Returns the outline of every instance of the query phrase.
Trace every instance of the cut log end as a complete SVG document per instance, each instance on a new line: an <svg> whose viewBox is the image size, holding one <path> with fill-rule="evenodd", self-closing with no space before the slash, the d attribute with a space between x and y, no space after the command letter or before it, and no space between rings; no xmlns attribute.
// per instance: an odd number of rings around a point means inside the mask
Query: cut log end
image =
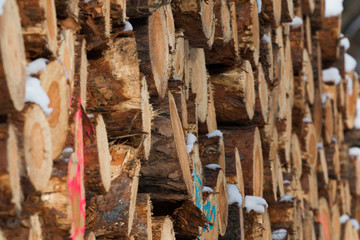
<svg viewBox="0 0 360 240"><path fill-rule="evenodd" d="M153 239L164 240L175 240L175 235L173 227L173 223L170 217L168 216L162 217L158 216L160 217L153 217L152 220L152 230L153 234L152 237Z"/></svg>

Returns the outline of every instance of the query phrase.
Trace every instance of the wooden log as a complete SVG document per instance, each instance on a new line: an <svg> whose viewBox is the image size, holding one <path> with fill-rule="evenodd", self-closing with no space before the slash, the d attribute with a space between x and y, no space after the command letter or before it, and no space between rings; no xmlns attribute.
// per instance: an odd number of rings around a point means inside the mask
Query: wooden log
<svg viewBox="0 0 360 240"><path fill-rule="evenodd" d="M340 213L340 212L337 204L332 204L334 205L329 205L329 207L331 211L331 221L332 235L332 239L337 240L341 239L340 238L341 232Z"/></svg>
<svg viewBox="0 0 360 240"><path fill-rule="evenodd" d="M219 237L220 240L232 239L237 240L243 240L245 239L244 232L244 222L243 209L239 207L235 204L228 206L228 223L226 231L226 233L223 237Z"/></svg>
<svg viewBox="0 0 360 240"><path fill-rule="evenodd" d="M290 166L290 148L291 144L292 120L292 110L289 102L287 103L286 104L286 109L284 118L280 119L277 119L277 123L276 124L278 135L279 157L282 164L285 168L289 168Z"/></svg>
<svg viewBox="0 0 360 240"><path fill-rule="evenodd" d="M281 12L280 10L282 6L282 1L280 0L271 1L269 0L264 0L262 4L263 4L261 11L261 16L264 21L269 24L274 28L278 27L280 24L281 16Z"/></svg>
<svg viewBox="0 0 360 240"><path fill-rule="evenodd" d="M257 2L254 0L243 2L239 1L236 6L237 29L238 33L239 49L241 58L249 61L254 68L257 67L259 60L260 38L259 35L260 31L259 30L259 20Z"/></svg>
<svg viewBox="0 0 360 240"><path fill-rule="evenodd" d="M224 72L211 74L211 82L214 86L215 102L215 106L218 123L233 123L240 124L244 121L247 121L252 119L254 115L255 99L255 93L254 80L250 63L246 60L240 68L230 69Z"/></svg>
<svg viewBox="0 0 360 240"><path fill-rule="evenodd" d="M253 122L259 124L257 125L262 125L267 124L268 120L268 113L269 115L268 107L269 109L268 102L269 97L268 92L268 85L265 79L265 77L262 65L259 62L258 67L258 68L254 75L255 80L255 84L257 87L255 93L256 91L255 104Z"/></svg>
<svg viewBox="0 0 360 240"><path fill-rule="evenodd" d="M87 231L93 231L97 238L121 238L128 237L130 234L132 229L134 218L140 167L140 161L135 155L133 158L129 158L123 165L120 173L111 183L110 191L103 195L97 195L90 199L87 214Z"/></svg>
<svg viewBox="0 0 360 240"><path fill-rule="evenodd" d="M1 85L0 92L1 93L0 108L2 112L14 110L20 111L24 108L26 79L26 66L24 42L22 36L18 6L15 0L9 0L3 7L4 12L0 17L0 31L2 38L0 38L1 55L0 62L0 81ZM9 45L11 41L11 46Z"/></svg>
<svg viewBox="0 0 360 240"><path fill-rule="evenodd" d="M293 106L294 102L294 77L292 60L291 51L291 47L290 40L288 36L286 36L284 40L284 66L281 81L285 81L285 84L286 96L291 107ZM307 72L305 73L309 75Z"/></svg>
<svg viewBox="0 0 360 240"><path fill-rule="evenodd" d="M304 49L303 58L303 68L302 72L304 75L305 86L306 92L306 99L310 104L314 104L315 92L314 80L313 75L313 69L311 63L311 59L307 51L305 50Z"/></svg>
<svg viewBox="0 0 360 240"><path fill-rule="evenodd" d="M190 51L189 67L190 69L190 80L192 93L196 93L196 97L197 113L200 122L205 122L208 110L207 106L208 102L208 77L206 69L205 56L204 50L200 48L191 48Z"/></svg>
<svg viewBox="0 0 360 240"><path fill-rule="evenodd" d="M303 65L302 64L303 60L304 44L304 26L305 25L301 24L299 25L291 26L290 28L290 32L289 36L290 38L291 50L293 66L294 73L297 74L303 69ZM295 17L302 19L302 18L298 16Z"/></svg>
<svg viewBox="0 0 360 240"><path fill-rule="evenodd" d="M341 32L341 17L339 16L335 16L333 17L329 17L324 19L323 24L323 29L318 32L319 41L320 41L322 59L325 60L337 60L339 56L339 52L338 39L339 35Z"/></svg>
<svg viewBox="0 0 360 240"><path fill-rule="evenodd" d="M218 137L218 136L215 137L199 136L199 149L200 159L202 163L203 167L209 164L218 164L224 171L226 170L225 157L225 152L224 141L222 137Z"/></svg>
<svg viewBox="0 0 360 240"><path fill-rule="evenodd" d="M111 176L110 163L112 160L109 149L106 127L103 118L101 114L96 117L95 124L95 132L96 136L92 142L86 142L87 147L86 147L84 152L86 164L85 177L87 192L93 192L96 194L103 194L109 191L111 182Z"/></svg>
<svg viewBox="0 0 360 240"><path fill-rule="evenodd" d="M339 147L337 143L333 142L327 147L325 147L325 153L328 167L329 175L330 178L338 179L339 181L340 177L340 166L339 151Z"/></svg>
<svg viewBox="0 0 360 240"><path fill-rule="evenodd" d="M62 64L58 61L53 61L48 64L46 68L40 75L41 86L49 97L50 101L49 108L52 108L52 111L49 116L48 120L50 128L52 149L52 158L55 159L59 156L62 150L65 143L67 134L68 126L68 113L69 93L69 89L66 82L66 78Z"/></svg>
<svg viewBox="0 0 360 240"><path fill-rule="evenodd" d="M294 10L293 1L289 0L282 0L281 9L281 22L291 22L294 16Z"/></svg>
<svg viewBox="0 0 360 240"><path fill-rule="evenodd" d="M325 1L323 0L314 0L315 6L315 8L313 14L309 15L311 16L311 25L312 29L317 30L321 29L323 25L323 23L325 16L324 17L325 9Z"/></svg>
<svg viewBox="0 0 360 240"><path fill-rule="evenodd" d="M1 229L1 233L0 235L4 240L9 239L43 239L43 232L42 228L43 228L38 212L33 214L27 218L18 219L14 219L12 220L12 224L8 224L6 227Z"/></svg>
<svg viewBox="0 0 360 240"><path fill-rule="evenodd" d="M74 87L73 96L74 96L78 97L80 102L85 110L86 110L87 100L87 93L88 71L88 62L86 50L86 41L83 37L83 39L81 39L75 43L75 66L74 83Z"/></svg>
<svg viewBox="0 0 360 240"><path fill-rule="evenodd" d="M213 9L214 7L214 3L212 0L207 2L199 2L192 0L186 1L175 1L171 3L173 11L176 28L184 29L184 35L188 38L190 43L193 47L202 48L211 48L214 41L215 31L215 18Z"/></svg>
<svg viewBox="0 0 360 240"><path fill-rule="evenodd" d="M350 182L349 180L350 185L350 189L353 196L359 196L360 194L360 181L359 177L360 167L360 160L359 162L356 156L351 156L350 154L349 158L350 156Z"/></svg>
<svg viewBox="0 0 360 240"><path fill-rule="evenodd" d="M347 82L346 80L345 93L345 110L344 114L345 120L344 118L345 127L351 130L354 126L354 122L356 114L356 104L357 98L359 91L358 89L359 87L358 79L353 75L353 77L350 76L353 74L347 74L346 76Z"/></svg>
<svg viewBox="0 0 360 240"><path fill-rule="evenodd" d="M304 19L304 34L305 34L304 38L306 50L307 50L310 56L312 56L312 50L313 46L312 41L312 32L310 20L310 16L305 16Z"/></svg>
<svg viewBox="0 0 360 240"><path fill-rule="evenodd" d="M155 199L178 199L176 200L187 199L193 196L193 190L189 162L187 154L184 135L180 120L177 111L174 99L169 92L169 100L167 100L163 103L153 105L155 110L160 109L165 112L170 112L170 115L166 114L160 114L154 117L152 130L151 149L148 162L141 167L140 192L152 192L152 198Z"/></svg>
<svg viewBox="0 0 360 240"><path fill-rule="evenodd" d="M208 89L208 106L207 104L208 111L207 115L206 120L204 123L200 122L198 122L198 133L201 134L205 134L210 133L218 129L217 125L216 114L215 104L214 97L214 92L212 84L210 82Z"/></svg>
<svg viewBox="0 0 360 240"><path fill-rule="evenodd" d="M249 212L247 209L244 214L244 233L245 239L257 240L258 239L263 239L263 230L264 214L260 212L252 211Z"/></svg>
<svg viewBox="0 0 360 240"><path fill-rule="evenodd" d="M149 194L143 194L139 193L141 194L137 194L136 206L135 211L133 225L131 232L131 235L137 240L152 240L152 207L151 203L150 196Z"/></svg>
<svg viewBox="0 0 360 240"><path fill-rule="evenodd" d="M323 109L322 96L323 96L320 89L317 86L315 90L315 94L314 103L312 109L312 115L313 121L315 128L318 142L320 139L323 134Z"/></svg>
<svg viewBox="0 0 360 240"><path fill-rule="evenodd" d="M305 211L304 216L305 214L303 225L303 233L304 239L315 240L316 238L315 228L314 223L314 217L313 212L307 209L305 209Z"/></svg>
<svg viewBox="0 0 360 240"><path fill-rule="evenodd" d="M237 147L239 151L241 159L241 163L243 171L245 194L249 195L262 196L263 190L263 159L261 143L260 137L260 133L257 127L253 126L246 127L233 127L221 128L224 136L225 146L230 147ZM243 138L239 138L238 136L243 136Z"/></svg>
<svg viewBox="0 0 360 240"><path fill-rule="evenodd" d="M241 162L239 152L237 148L226 147L225 152L225 157L226 169L225 173L226 179L227 184L233 184L237 186L241 195L241 196L245 196L244 184L243 177Z"/></svg>
<svg viewBox="0 0 360 240"><path fill-rule="evenodd" d="M150 149L150 134L151 108L149 104L146 82L139 75L138 61L134 37L125 37L123 38L117 38L111 46L109 50L104 53L103 57L91 61L91 68L89 68L89 99L87 108L89 112L97 113L101 113L104 119L110 139L116 139L121 142L126 142L135 147L139 147L145 137L143 152L147 157ZM127 84L123 83L124 79L127 79Z"/></svg>
<svg viewBox="0 0 360 240"><path fill-rule="evenodd" d="M303 133L301 139L302 154L303 166L303 171L307 171L306 172L315 170L317 165L317 137L315 128L313 123L311 122L304 122L303 125Z"/></svg>
<svg viewBox="0 0 360 240"><path fill-rule="evenodd" d="M21 22L27 58L32 59L43 57L48 58L56 55L58 47L57 44L57 22L56 17L55 2L54 0L45 2L39 0L31 1L19 0L17 2L19 6L19 11Z"/></svg>
<svg viewBox="0 0 360 240"><path fill-rule="evenodd" d="M333 108L332 101L328 98L327 97L325 101L323 104L323 109L322 107L323 113L323 123L324 121L323 128L323 137L325 144L331 144L332 139L334 135L334 129L335 125L334 120Z"/></svg>
<svg viewBox="0 0 360 240"><path fill-rule="evenodd" d="M182 81L185 82L185 63L186 59L185 50L185 42L184 35L182 31L181 31L174 36L176 36L175 43L175 49L173 59L173 67L172 65L173 70L173 74L172 74L174 78Z"/></svg>
<svg viewBox="0 0 360 240"><path fill-rule="evenodd" d="M62 30L60 34L60 41L61 43L59 49L59 55L58 60L62 63L67 81L69 82L69 90L70 94L69 94L71 97L74 90L74 85L75 63L75 46L74 32L71 30Z"/></svg>
<svg viewBox="0 0 360 240"><path fill-rule="evenodd" d="M280 201L282 202L273 203L272 207L269 207L268 210L271 224L273 229L286 229L289 235L294 235L296 216L296 209L297 207L295 202L291 201Z"/></svg>
<svg viewBox="0 0 360 240"><path fill-rule="evenodd" d="M319 201L319 209L316 217L316 221L320 223L320 231L321 231L320 235L323 236L323 239L332 239L332 233L333 235L332 226L331 215L331 211L328 204L327 200L324 198L320 198Z"/></svg>
<svg viewBox="0 0 360 240"><path fill-rule="evenodd" d="M307 174L303 174L301 178L301 183L303 194L304 199L306 203L310 206L311 209L318 209L319 203L318 197L318 193L317 189L318 189L316 174L317 173L311 172Z"/></svg>
<svg viewBox="0 0 360 240"><path fill-rule="evenodd" d="M173 223L170 217L168 216L158 216L156 217L152 217L152 233L153 233L152 237L153 239L166 240L175 240L175 235L173 227Z"/></svg>
<svg viewBox="0 0 360 240"><path fill-rule="evenodd" d="M329 180L328 167L325 154L325 150L323 146L319 146L319 142L318 145L318 162L316 171L317 171L318 184L318 188L321 189L327 190L327 187L329 183ZM327 194L328 193L324 194L327 195Z"/></svg>
<svg viewBox="0 0 360 240"><path fill-rule="evenodd" d="M1 155L0 159L1 165L0 176L1 180L0 189L2 193L0 200L0 211L2 216L20 214L21 210L21 206L23 199L23 195L21 186L20 182L21 168L19 149L19 143L17 135L17 130L13 123L8 124L0 124L0 147Z"/></svg>
<svg viewBox="0 0 360 240"><path fill-rule="evenodd" d="M55 0L55 2L56 16L63 27L64 28L72 26L75 23L77 23L77 18L79 14L79 7L78 5L79 1L77 0L69 0L63 1L59 0Z"/></svg>
<svg viewBox="0 0 360 240"><path fill-rule="evenodd" d="M136 44L138 55L141 60L140 65L140 71L146 75L148 84L150 89L150 95L157 95L161 98L164 98L167 91L167 81L171 73L170 69L171 65L171 58L169 50L170 44L170 39L171 39L167 21L168 19L163 6L154 12L147 20L147 21L138 27L135 33Z"/></svg>
<svg viewBox="0 0 360 240"><path fill-rule="evenodd" d="M312 15L315 9L315 0L304 0L306 1L302 1L301 4L302 12L307 15Z"/></svg>
<svg viewBox="0 0 360 240"><path fill-rule="evenodd" d="M292 133L291 140L291 161L292 171L291 171L294 175L296 179L300 179L300 178L302 174L302 159L300 142L297 134L296 133Z"/></svg>

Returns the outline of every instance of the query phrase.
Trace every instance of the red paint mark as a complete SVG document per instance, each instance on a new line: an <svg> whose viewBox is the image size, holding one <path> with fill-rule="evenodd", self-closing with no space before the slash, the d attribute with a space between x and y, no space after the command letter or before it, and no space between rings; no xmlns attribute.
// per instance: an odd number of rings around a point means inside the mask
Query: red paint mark
<svg viewBox="0 0 360 240"><path fill-rule="evenodd" d="M328 240L330 240L329 231L329 229L327 219L325 215L321 215L323 216L318 217L318 221L322 224L322 227L325 239Z"/></svg>
<svg viewBox="0 0 360 240"><path fill-rule="evenodd" d="M72 158L70 159L68 167L68 175L70 175L72 169L72 165L76 163L76 172L74 177L68 179L68 193L70 204L75 208L79 208L80 212L80 218L85 223L85 207L86 205L85 196L82 195L83 189L82 181L84 174L84 146L83 135L82 114L81 110L77 110L75 117L75 122L77 123L76 136L76 145L75 147L77 162L72 162L75 160ZM72 230L73 234L71 235L71 239L75 240L79 234L83 234L85 230L85 225L84 223L82 227L81 221L80 223L75 223L75 219L79 216L74 216L73 212L72 219ZM78 206L75 205L78 204Z"/></svg>

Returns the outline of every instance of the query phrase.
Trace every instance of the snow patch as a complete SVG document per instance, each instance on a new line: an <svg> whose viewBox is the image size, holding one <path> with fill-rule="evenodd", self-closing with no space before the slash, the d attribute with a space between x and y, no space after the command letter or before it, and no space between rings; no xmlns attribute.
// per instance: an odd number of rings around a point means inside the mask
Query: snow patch
<svg viewBox="0 0 360 240"><path fill-rule="evenodd" d="M357 99L356 108L356 116L354 122L354 128L356 129L360 129L360 98Z"/></svg>
<svg viewBox="0 0 360 240"><path fill-rule="evenodd" d="M40 71L44 71L46 68L46 63L50 61L49 60L44 58L39 58L29 63L26 68L26 75L29 76L32 74L36 74Z"/></svg>
<svg viewBox="0 0 360 240"><path fill-rule="evenodd" d="M326 93L323 93L321 99L323 105L325 103L327 98L331 99L330 98L330 95Z"/></svg>
<svg viewBox="0 0 360 240"><path fill-rule="evenodd" d="M279 229L272 232L272 239L275 240L284 240L286 238L287 234L287 230L285 229Z"/></svg>
<svg viewBox="0 0 360 240"><path fill-rule="evenodd" d="M340 46L343 46L346 52L350 47L350 43L349 39L342 34L340 34L340 36L342 39L340 41Z"/></svg>
<svg viewBox="0 0 360 240"><path fill-rule="evenodd" d="M334 137L332 137L331 140L332 143L337 143L338 142L336 138Z"/></svg>
<svg viewBox="0 0 360 240"><path fill-rule="evenodd" d="M280 198L279 202L293 202L293 198L295 198L291 195L284 195L284 196Z"/></svg>
<svg viewBox="0 0 360 240"><path fill-rule="evenodd" d="M358 162L359 160L360 162L360 148L358 147L351 147L350 149L349 147L348 153L350 157L356 157Z"/></svg>
<svg viewBox="0 0 360 240"><path fill-rule="evenodd" d="M49 115L52 111L54 109L47 107L50 102L50 100L46 93L43 89L40 84L40 80L34 77L27 76L26 81L25 98L25 102L32 102L37 104L42 108L45 113L45 114Z"/></svg>
<svg viewBox="0 0 360 240"><path fill-rule="evenodd" d="M325 0L325 17L328 17L337 16L341 14L343 10L343 0Z"/></svg>
<svg viewBox="0 0 360 240"><path fill-rule="evenodd" d="M214 193L214 190L212 188L205 186L203 186L202 191L202 192L213 193Z"/></svg>
<svg viewBox="0 0 360 240"><path fill-rule="evenodd" d="M333 84L338 85L340 83L341 79L340 73L338 69L334 67L333 67L326 69L322 70L322 74L323 82L330 83L335 83Z"/></svg>
<svg viewBox="0 0 360 240"><path fill-rule="evenodd" d="M266 42L267 43L271 42L270 41L270 39L265 33L262 38L262 40Z"/></svg>
<svg viewBox="0 0 360 240"><path fill-rule="evenodd" d="M178 77L173 77L173 80L178 81L180 81L180 78Z"/></svg>
<svg viewBox="0 0 360 240"><path fill-rule="evenodd" d="M358 231L360 228L359 222L355 219L353 218L354 219L350 219L350 222L354 228Z"/></svg>
<svg viewBox="0 0 360 240"><path fill-rule="evenodd" d="M351 96L353 93L353 83L351 78L346 74L347 88L348 94Z"/></svg>
<svg viewBox="0 0 360 240"><path fill-rule="evenodd" d="M70 147L63 149L63 151L61 152L66 153L70 153L74 152L74 149Z"/></svg>
<svg viewBox="0 0 360 240"><path fill-rule="evenodd" d="M133 31L133 27L130 22L126 21L125 20L124 25L125 23L123 31Z"/></svg>
<svg viewBox="0 0 360 240"><path fill-rule="evenodd" d="M217 164L209 164L205 165L206 168L214 170L219 169L221 169L221 166Z"/></svg>
<svg viewBox="0 0 360 240"><path fill-rule="evenodd" d="M0 17L3 13L3 8L6 2L6 0L0 0Z"/></svg>
<svg viewBox="0 0 360 240"><path fill-rule="evenodd" d="M257 0L258 13L260 13L262 8L262 0Z"/></svg>
<svg viewBox="0 0 360 240"><path fill-rule="evenodd" d="M317 145L317 149L322 149L324 147L322 142L318 142Z"/></svg>
<svg viewBox="0 0 360 240"><path fill-rule="evenodd" d="M355 68L357 64L356 60L350 55L347 53L345 53L345 70L347 73L352 72Z"/></svg>
<svg viewBox="0 0 360 240"><path fill-rule="evenodd" d="M283 182L284 186L286 184L291 184L291 181L287 180L284 180Z"/></svg>
<svg viewBox="0 0 360 240"><path fill-rule="evenodd" d="M340 223L343 224L347 222L350 218L349 216L350 215L344 214L340 216Z"/></svg>
<svg viewBox="0 0 360 240"><path fill-rule="evenodd" d="M309 118L303 118L303 122L308 123L312 123L312 120Z"/></svg>
<svg viewBox="0 0 360 240"><path fill-rule="evenodd" d="M303 23L303 22L302 18L301 18L297 16L295 16L290 24L290 25L292 28L296 28L300 27Z"/></svg>
<svg viewBox="0 0 360 240"><path fill-rule="evenodd" d="M87 114L87 117L90 118L94 118L95 117L94 114Z"/></svg>
<svg viewBox="0 0 360 240"><path fill-rule="evenodd" d="M242 197L240 192L236 185L232 184L231 184L227 185L228 200L228 204L230 205L234 203L237 203L237 205L240 209L242 202Z"/></svg>
<svg viewBox="0 0 360 240"><path fill-rule="evenodd" d="M268 207L266 200L261 197L255 196L251 196L247 195L246 197L245 195L245 207L248 214L251 210L252 210L258 213L264 213L266 208Z"/></svg>
<svg viewBox="0 0 360 240"><path fill-rule="evenodd" d="M216 130L207 134L205 135L209 138L216 137L218 137L222 138L223 136L222 132L220 130Z"/></svg>
<svg viewBox="0 0 360 240"><path fill-rule="evenodd" d="M186 144L187 153L190 154L193 148L194 143L198 140L197 139L196 136L190 133L187 135Z"/></svg>

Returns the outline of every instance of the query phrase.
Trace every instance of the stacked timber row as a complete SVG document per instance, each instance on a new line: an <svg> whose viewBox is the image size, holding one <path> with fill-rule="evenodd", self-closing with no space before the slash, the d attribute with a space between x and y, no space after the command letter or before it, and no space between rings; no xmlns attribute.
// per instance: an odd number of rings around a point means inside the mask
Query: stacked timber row
<svg viewBox="0 0 360 240"><path fill-rule="evenodd" d="M360 201L360 140L359 80L355 70L356 62L346 51L349 46L346 36L341 35L341 11L324 0L235 0L175 0L171 1L121 0L0 0L0 239L129 239L144 240L195 239L268 240L273 239L320 240L359 240Z"/></svg>

